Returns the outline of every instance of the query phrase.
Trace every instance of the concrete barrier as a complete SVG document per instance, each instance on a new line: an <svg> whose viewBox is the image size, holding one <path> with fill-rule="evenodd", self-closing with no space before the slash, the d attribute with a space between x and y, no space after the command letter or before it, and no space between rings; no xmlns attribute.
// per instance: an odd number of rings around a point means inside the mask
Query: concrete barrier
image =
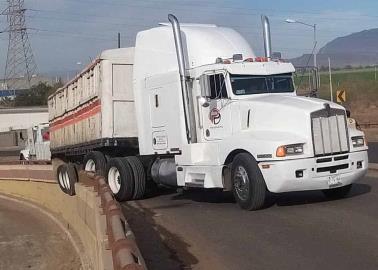
<svg viewBox="0 0 378 270"><path fill-rule="evenodd" d="M96 176L92 173L88 173L80 172L80 180L89 183L95 187L95 189L101 197L102 207L106 216L107 228L107 232L109 239L109 245L112 252L112 256L114 269L127 270L142 270L146 269L146 265L139 249L135 241L135 237L128 224L127 221L122 212L119 203L115 201L109 187L106 183L104 177L100 176Z"/></svg>
<svg viewBox="0 0 378 270"><path fill-rule="evenodd" d="M113 262L112 251L108 245L107 226L106 217L101 206L101 200L94 188L80 183L75 185L76 191L76 196L71 197L63 193L53 179L52 170L52 166L14 165L0 165L0 193L24 199L50 211L63 223L65 228L73 235L72 239L80 239L78 244L83 267L83 269L107 270L114 269Z"/></svg>

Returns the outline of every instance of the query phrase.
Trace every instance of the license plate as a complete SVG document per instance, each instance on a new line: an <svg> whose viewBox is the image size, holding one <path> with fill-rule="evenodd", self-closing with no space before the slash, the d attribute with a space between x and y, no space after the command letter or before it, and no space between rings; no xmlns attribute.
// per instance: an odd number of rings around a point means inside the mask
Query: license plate
<svg viewBox="0 0 378 270"><path fill-rule="evenodd" d="M331 188L336 187L342 185L342 184L341 180L340 175L331 175L333 176L329 176L328 183L329 187Z"/></svg>

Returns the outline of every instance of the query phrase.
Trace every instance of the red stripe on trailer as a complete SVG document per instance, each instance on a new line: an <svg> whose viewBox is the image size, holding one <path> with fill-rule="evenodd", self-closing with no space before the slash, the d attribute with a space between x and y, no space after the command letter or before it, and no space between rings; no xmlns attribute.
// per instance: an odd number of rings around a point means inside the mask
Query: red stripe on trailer
<svg viewBox="0 0 378 270"><path fill-rule="evenodd" d="M64 127L75 124L81 121L89 118L101 112L101 102L102 101L98 100L91 104L70 115L58 120L54 122L50 125L50 131L53 131L64 128Z"/></svg>

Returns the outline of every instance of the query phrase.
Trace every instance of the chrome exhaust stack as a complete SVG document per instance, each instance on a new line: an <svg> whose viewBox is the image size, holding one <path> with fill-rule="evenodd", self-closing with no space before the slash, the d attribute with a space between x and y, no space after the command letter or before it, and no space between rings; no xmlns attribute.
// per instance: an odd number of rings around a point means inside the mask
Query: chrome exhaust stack
<svg viewBox="0 0 378 270"><path fill-rule="evenodd" d="M271 60L272 50L271 44L271 40L270 23L268 17L264 15L261 16L263 27L263 35L264 41L265 57L269 59L267 60Z"/></svg>
<svg viewBox="0 0 378 270"><path fill-rule="evenodd" d="M181 83L182 94L183 100L183 105L185 117L186 132L188 143L192 143L192 134L191 127L192 119L190 116L190 105L189 96L186 79L186 70L187 70L185 62L184 52L181 33L180 24L177 18L173 14L169 14L168 19L172 26L175 43L177 58Z"/></svg>
<svg viewBox="0 0 378 270"><path fill-rule="evenodd" d="M177 58L178 62L179 68L180 77L184 77L185 78L186 65L185 64L184 52L182 42L181 32L180 25L177 18L173 15L169 13L168 18L168 19L172 25L176 49Z"/></svg>

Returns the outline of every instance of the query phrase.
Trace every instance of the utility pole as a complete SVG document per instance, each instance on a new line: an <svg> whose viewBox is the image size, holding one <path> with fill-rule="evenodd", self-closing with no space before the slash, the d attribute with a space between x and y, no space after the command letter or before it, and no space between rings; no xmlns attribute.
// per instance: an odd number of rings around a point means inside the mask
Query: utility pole
<svg viewBox="0 0 378 270"><path fill-rule="evenodd" d="M118 48L121 48L121 33L118 33Z"/></svg>
<svg viewBox="0 0 378 270"><path fill-rule="evenodd" d="M8 28L1 32L7 32L9 36L8 50L6 63L4 81L8 91L13 91L13 98L16 94L16 90L24 90L25 87L30 89L32 77L36 75L37 68L28 35L25 18L25 14L26 10L24 6L24 0L7 0L8 6L1 14L7 16Z"/></svg>
<svg viewBox="0 0 378 270"><path fill-rule="evenodd" d="M333 90L332 81L332 77L331 64L330 57L328 57L329 71L329 75L330 91L330 99L332 103L333 101Z"/></svg>

